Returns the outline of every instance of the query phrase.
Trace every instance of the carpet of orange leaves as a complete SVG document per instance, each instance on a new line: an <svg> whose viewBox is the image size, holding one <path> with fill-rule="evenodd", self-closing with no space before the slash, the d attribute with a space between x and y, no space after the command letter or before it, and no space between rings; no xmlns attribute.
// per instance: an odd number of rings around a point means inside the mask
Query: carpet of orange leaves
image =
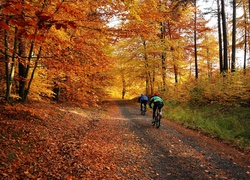
<svg viewBox="0 0 250 180"><path fill-rule="evenodd" d="M139 158L146 150L135 144L133 134L126 133L125 121L121 118L119 121L120 113L116 106L109 108L109 110L101 109L84 109L63 107L62 105L38 103L31 103L31 104L8 106L1 104L0 111L0 179L83 179L108 179L112 178L116 179L123 178L130 179L134 178L139 179L143 179L148 172L143 172L139 169L146 163ZM113 122L111 116L119 118Z"/></svg>

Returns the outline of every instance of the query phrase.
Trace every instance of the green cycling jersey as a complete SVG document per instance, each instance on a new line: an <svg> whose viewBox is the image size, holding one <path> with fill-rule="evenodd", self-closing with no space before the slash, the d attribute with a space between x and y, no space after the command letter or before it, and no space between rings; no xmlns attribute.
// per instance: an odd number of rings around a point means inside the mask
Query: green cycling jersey
<svg viewBox="0 0 250 180"><path fill-rule="evenodd" d="M150 102L158 102L156 101L164 103L162 99L158 96L155 96L151 98Z"/></svg>
<svg viewBox="0 0 250 180"><path fill-rule="evenodd" d="M159 104L160 102L162 108L164 105L164 103L162 99L158 96L153 96L150 100L150 101L149 105L151 109L153 107L150 105L155 104Z"/></svg>

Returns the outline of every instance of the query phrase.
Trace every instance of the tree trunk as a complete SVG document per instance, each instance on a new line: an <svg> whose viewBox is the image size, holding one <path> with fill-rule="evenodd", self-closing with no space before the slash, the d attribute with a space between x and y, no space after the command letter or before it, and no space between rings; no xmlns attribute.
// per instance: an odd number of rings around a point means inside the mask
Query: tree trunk
<svg viewBox="0 0 250 180"><path fill-rule="evenodd" d="M217 8L218 24L218 31L219 47L219 57L220 73L224 72L223 71L224 66L223 61L222 45L223 43L222 44L222 39L221 24L221 15L220 4L219 0L217 0Z"/></svg>
<svg viewBox="0 0 250 180"><path fill-rule="evenodd" d="M250 18L250 0L248 0L248 4L249 16Z"/></svg>
<svg viewBox="0 0 250 180"><path fill-rule="evenodd" d="M145 67L146 72L145 70L145 73L146 77L145 78L146 86L145 84L146 93L144 94L148 95L149 93L149 77L150 79L148 68L149 67L148 63L148 59L147 50L146 42L147 41L143 40L144 52Z"/></svg>
<svg viewBox="0 0 250 180"><path fill-rule="evenodd" d="M122 99L126 98L125 97L126 91L126 83L124 77L122 80L123 87L122 90Z"/></svg>
<svg viewBox="0 0 250 180"><path fill-rule="evenodd" d="M25 57L26 57L26 46L24 38L22 38L20 37L18 41L19 47L19 51L18 53L19 57L19 61L18 66L19 70L18 74L19 72L19 95L21 99L22 100L23 100L25 92L25 84L26 84L25 82L26 78L25 80L26 69L27 65Z"/></svg>
<svg viewBox="0 0 250 180"><path fill-rule="evenodd" d="M232 51L231 66L231 72L235 72L235 59L236 43L236 0L233 0L233 20L232 35Z"/></svg>
<svg viewBox="0 0 250 180"><path fill-rule="evenodd" d="M18 41L17 34L18 30L16 26L15 28L15 32L14 45L14 50L12 54L12 59L10 72L9 81L10 82L9 87L10 85L9 92L9 96L11 93L12 87L13 85L15 72L16 58L17 47Z"/></svg>
<svg viewBox="0 0 250 180"><path fill-rule="evenodd" d="M195 79L198 80L198 65L197 50L197 32L196 28L197 24L197 19L196 4L196 0L194 0L195 6L195 10L194 25L194 50L195 66Z"/></svg>
<svg viewBox="0 0 250 180"><path fill-rule="evenodd" d="M164 48L163 49L162 56L161 54L162 66L162 91L165 92L166 90L166 51L165 53L166 49L165 44L164 38L165 40L166 26L165 28L166 23L162 22L160 23L161 27L161 37L160 35L161 41L162 43Z"/></svg>
<svg viewBox="0 0 250 180"><path fill-rule="evenodd" d="M244 41L244 60L243 64L244 74L246 74L246 69L247 55L247 51L248 35L249 34L248 27L248 22L246 9L246 5L243 1L244 5L243 6L244 14L245 24L245 28L244 32L245 30ZM250 16L250 8L249 10L249 18ZM249 8L250 6L250 0L249 1Z"/></svg>
<svg viewBox="0 0 250 180"><path fill-rule="evenodd" d="M176 65L174 65L174 68L175 80L176 85L178 82L178 74Z"/></svg>
<svg viewBox="0 0 250 180"><path fill-rule="evenodd" d="M162 89L161 89L164 93L166 90L166 55L165 51L162 55L162 80L163 84L162 85Z"/></svg>
<svg viewBox="0 0 250 180"><path fill-rule="evenodd" d="M6 99L8 103L11 103L10 97L12 89L14 79L15 67L15 63L17 47L17 27L15 27L15 31L14 44L11 61L10 63L9 54L8 48L9 49L8 35L8 31L5 30L4 33L4 43L5 49L4 53L5 57L5 65L6 83Z"/></svg>
<svg viewBox="0 0 250 180"><path fill-rule="evenodd" d="M10 83L10 73L9 68L10 64L9 61L8 48L9 50L8 43L8 31L6 30L4 30L4 48L5 46L4 52L5 62L5 66L6 82L6 96L5 94L7 102L10 103L10 94L11 90Z"/></svg>
<svg viewBox="0 0 250 180"><path fill-rule="evenodd" d="M154 93L155 87L154 88L155 84L155 71L154 69L153 74L151 82L151 95L155 94Z"/></svg>
<svg viewBox="0 0 250 180"><path fill-rule="evenodd" d="M34 76L38 63L39 60L41 55L42 47L40 47L38 54L35 61L34 67L32 72L31 77L29 81L28 85L24 98L25 101L26 99L28 94L31 86L32 81L34 77Z"/></svg>
<svg viewBox="0 0 250 180"><path fill-rule="evenodd" d="M222 21L223 37L223 57L224 55L223 62L223 73L227 73L228 71L228 49L227 45L228 47L227 34L227 24L226 20L225 7L224 0L221 0L221 9Z"/></svg>

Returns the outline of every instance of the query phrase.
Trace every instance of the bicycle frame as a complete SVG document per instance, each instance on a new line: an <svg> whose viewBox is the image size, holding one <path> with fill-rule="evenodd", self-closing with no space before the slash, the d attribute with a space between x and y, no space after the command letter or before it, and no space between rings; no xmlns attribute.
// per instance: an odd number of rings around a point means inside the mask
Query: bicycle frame
<svg viewBox="0 0 250 180"><path fill-rule="evenodd" d="M160 126L161 118L162 116L159 108L157 108L156 111L155 117L155 121L154 126L155 124L156 128L159 128Z"/></svg>
<svg viewBox="0 0 250 180"><path fill-rule="evenodd" d="M143 103L142 105L142 109L141 114L144 115L145 115L146 109L145 105Z"/></svg>

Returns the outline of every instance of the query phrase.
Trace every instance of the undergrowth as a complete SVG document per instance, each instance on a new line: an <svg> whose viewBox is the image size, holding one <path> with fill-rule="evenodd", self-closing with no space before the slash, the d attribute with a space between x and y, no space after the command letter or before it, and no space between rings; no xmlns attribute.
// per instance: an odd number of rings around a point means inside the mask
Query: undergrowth
<svg viewBox="0 0 250 180"><path fill-rule="evenodd" d="M168 119L189 127L189 128L198 130L206 134L208 134L214 137L217 137L228 142L228 141L238 146L246 148L250 148L250 107L230 107L214 105L206 106L199 106L181 105L166 103L164 110L165 115Z"/></svg>

